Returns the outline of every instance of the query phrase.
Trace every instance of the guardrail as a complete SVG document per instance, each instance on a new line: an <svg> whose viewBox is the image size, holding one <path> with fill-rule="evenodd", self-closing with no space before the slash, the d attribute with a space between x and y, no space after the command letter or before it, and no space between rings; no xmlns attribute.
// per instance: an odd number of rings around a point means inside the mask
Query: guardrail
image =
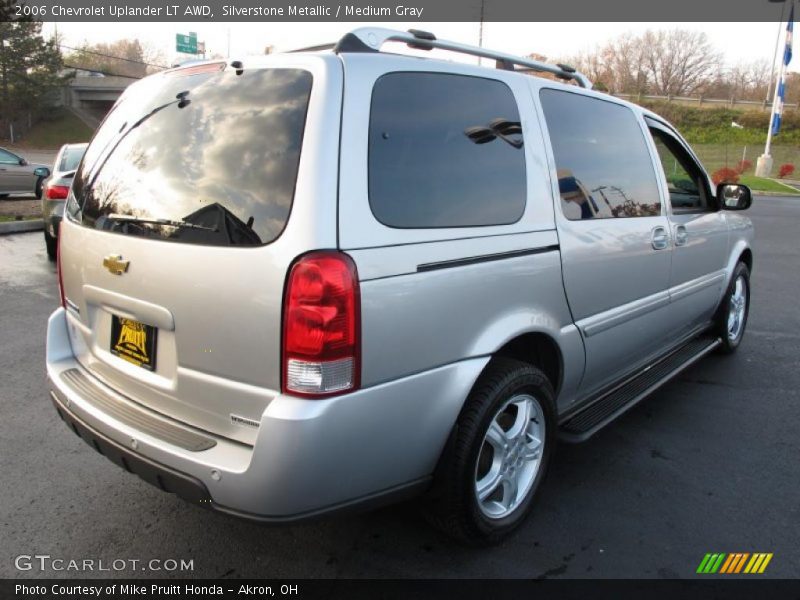
<svg viewBox="0 0 800 600"><path fill-rule="evenodd" d="M723 99L717 98L708 98L703 96L695 97L673 96L638 94L630 94L612 93L612 95L632 102L653 101L658 101L675 102L680 104L696 106L722 106L730 108L741 107L746 107L768 111L772 109L772 104L765 101L757 101L732 98ZM788 109L798 109L798 103L785 103L784 107Z"/></svg>

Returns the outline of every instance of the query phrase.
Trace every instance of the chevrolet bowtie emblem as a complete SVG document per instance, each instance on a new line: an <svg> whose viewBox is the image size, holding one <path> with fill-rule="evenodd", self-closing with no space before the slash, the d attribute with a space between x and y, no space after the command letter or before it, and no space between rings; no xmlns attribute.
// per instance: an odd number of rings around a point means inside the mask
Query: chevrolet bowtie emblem
<svg viewBox="0 0 800 600"><path fill-rule="evenodd" d="M122 259L122 256L117 254L107 255L103 260L103 266L113 274L120 275L126 272L129 266L130 261Z"/></svg>

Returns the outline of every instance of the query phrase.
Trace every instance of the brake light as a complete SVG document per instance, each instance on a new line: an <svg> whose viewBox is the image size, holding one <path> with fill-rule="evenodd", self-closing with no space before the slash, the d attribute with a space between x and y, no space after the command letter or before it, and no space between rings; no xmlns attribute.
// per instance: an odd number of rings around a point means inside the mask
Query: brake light
<svg viewBox="0 0 800 600"><path fill-rule="evenodd" d="M282 392L310 397L324 397L357 389L359 384L360 360L360 293L356 267L351 258L345 254L333 251L323 251L307 254L295 262L288 276L284 300L282 360L283 364Z"/></svg>
<svg viewBox="0 0 800 600"><path fill-rule="evenodd" d="M56 255L57 276L61 306L66 309L65 293L64 292L63 277L61 263L61 243L63 228L57 238Z"/></svg>
<svg viewBox="0 0 800 600"><path fill-rule="evenodd" d="M46 188L46 198L52 200L65 200L67 197L70 189L68 186L56 185L48 185Z"/></svg>

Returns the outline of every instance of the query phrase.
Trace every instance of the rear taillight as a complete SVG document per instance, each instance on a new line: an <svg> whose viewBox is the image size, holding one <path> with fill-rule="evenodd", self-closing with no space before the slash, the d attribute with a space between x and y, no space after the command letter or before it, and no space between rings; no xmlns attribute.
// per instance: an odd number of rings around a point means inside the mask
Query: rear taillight
<svg viewBox="0 0 800 600"><path fill-rule="evenodd" d="M47 185L45 194L47 199L52 200L65 200L67 197L70 189L68 186L56 185Z"/></svg>
<svg viewBox="0 0 800 600"><path fill-rule="evenodd" d="M57 277L58 283L61 306L66 308L65 296L63 282L63 276L61 262L62 264L61 253L61 243L62 235L58 235L57 239L56 254Z"/></svg>
<svg viewBox="0 0 800 600"><path fill-rule="evenodd" d="M289 394L313 397L322 397L357 389L359 382L360 360L360 294L355 264L349 256L334 250L309 253L294 263L288 276L284 301L282 360L283 368L282 391Z"/></svg>

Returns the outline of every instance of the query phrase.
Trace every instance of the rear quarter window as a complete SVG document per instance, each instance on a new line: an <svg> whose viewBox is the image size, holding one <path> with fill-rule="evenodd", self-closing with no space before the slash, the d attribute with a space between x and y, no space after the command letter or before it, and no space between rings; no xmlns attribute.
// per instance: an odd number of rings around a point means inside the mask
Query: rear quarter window
<svg viewBox="0 0 800 600"><path fill-rule="evenodd" d="M374 215L382 224L397 228L436 228L505 225L518 221L526 208L526 165L519 111L511 89L500 81L468 76L435 73L401 72L384 75L376 81L372 94L369 133L369 202Z"/></svg>

